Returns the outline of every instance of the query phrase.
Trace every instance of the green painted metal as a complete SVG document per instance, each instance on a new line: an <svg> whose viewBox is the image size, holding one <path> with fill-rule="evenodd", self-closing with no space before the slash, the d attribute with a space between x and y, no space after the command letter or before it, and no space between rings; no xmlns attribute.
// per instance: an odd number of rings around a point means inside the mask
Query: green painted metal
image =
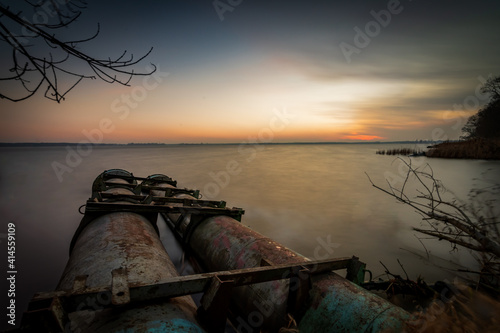
<svg viewBox="0 0 500 333"><path fill-rule="evenodd" d="M315 281L311 290L306 312L300 321L299 327L300 333L333 332L404 332L405 323L410 319L410 314L400 308L393 305L387 301L369 292L361 287L334 274L330 274Z"/></svg>

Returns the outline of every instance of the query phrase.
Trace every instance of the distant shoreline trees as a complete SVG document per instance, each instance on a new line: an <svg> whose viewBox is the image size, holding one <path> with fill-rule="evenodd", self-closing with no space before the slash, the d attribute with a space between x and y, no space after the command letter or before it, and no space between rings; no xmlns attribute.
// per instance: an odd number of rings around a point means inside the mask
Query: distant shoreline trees
<svg viewBox="0 0 500 333"><path fill-rule="evenodd" d="M481 89L481 92L490 94L491 98L488 104L486 105L475 114L470 117L465 125L462 129L463 134L460 138L465 140L476 139L500 139L500 76L495 77L490 77L486 82Z"/></svg>

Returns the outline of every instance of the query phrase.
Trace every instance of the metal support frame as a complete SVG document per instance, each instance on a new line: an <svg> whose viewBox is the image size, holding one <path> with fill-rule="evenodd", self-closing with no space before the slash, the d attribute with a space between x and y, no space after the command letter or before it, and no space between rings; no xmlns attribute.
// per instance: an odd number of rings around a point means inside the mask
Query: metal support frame
<svg viewBox="0 0 500 333"><path fill-rule="evenodd" d="M46 320L51 317L50 327L56 326L60 329L64 328L69 313L81 310L81 304L89 304L89 300L107 297L113 300L102 308L121 306L127 304L164 299L199 293L204 293L199 311L201 316L214 332L222 332L225 325L232 288L240 286L272 281L282 279L286 277L290 278L290 290L289 301L290 312L294 313L299 310L308 294L311 283L310 279L312 275L323 274L336 270L348 268L351 262L359 260L355 257L351 257L328 260L313 261L301 263L273 265L242 269L172 277L154 284L143 285L130 283L127 279L126 270L122 268L112 271L112 285L93 288L85 287L86 276L76 278L72 290L43 293L36 294L30 303L29 309L26 315L35 320Z"/></svg>
<svg viewBox="0 0 500 333"><path fill-rule="evenodd" d="M113 308L135 303L163 300L180 296L203 293L198 313L210 332L224 332L233 288L246 285L285 279L289 279L288 312L299 316L304 312L303 305L307 301L312 285L311 276L347 268L347 278L359 284L363 281L365 265L356 257L282 264L274 264L264 257L259 267L171 277L153 284L129 283L126 268L120 268L112 270L111 286L86 287L87 276L76 276L71 290L56 291L36 294L30 302L26 317L35 327L44 327L49 332L63 331L68 322L68 313L84 310L81 304L93 304L92 300L106 298L112 300L101 308ZM176 182L163 175L147 178L136 177L124 170L114 169L103 173L93 183L92 196L86 203L85 214L72 240L71 249L82 230L92 221L99 216L115 212L131 212L143 215L149 220L158 233L156 222L158 212L180 232L179 227L185 217L190 216L190 220L185 231L179 235L184 243L188 242L193 232L201 222L210 217L224 215L240 221L244 211L240 208L227 208L225 201L218 201L178 198L170 197L175 194L184 193L199 199L199 190L194 190L155 186L160 182L175 186ZM133 194L116 194L103 192L112 187L120 187L132 190ZM139 195L144 191L149 193L151 189L165 192L165 196ZM112 178L122 178L129 183L109 182ZM171 221L167 214L179 214L177 221Z"/></svg>
<svg viewBox="0 0 500 333"><path fill-rule="evenodd" d="M366 270L366 264L360 261L357 257L353 257L353 258L347 268L347 273L346 278L356 284L360 285L364 283L364 278Z"/></svg>
<svg viewBox="0 0 500 333"><path fill-rule="evenodd" d="M143 215L147 218L155 229L158 234L159 232L156 223L158 213L165 214L167 213L180 214L180 219L188 214L195 216L194 220L199 220L198 223L211 216L220 215L229 216L239 221L244 213L243 209L234 207L227 209L225 201L203 200L133 194L135 195L106 193L102 192L101 190L93 193L92 197L88 199L85 208L84 216L78 228L73 237L70 247L71 252L78 237L84 228L92 221L99 216L115 212L131 212ZM131 184L117 184L123 186L142 186ZM192 191L194 190L184 190L167 188L170 190ZM152 187L164 190L166 188L160 187ZM120 203L124 201L131 203ZM182 203L182 207L177 205ZM189 231L186 236L190 234Z"/></svg>
<svg viewBox="0 0 500 333"><path fill-rule="evenodd" d="M224 332L225 326L226 326L227 316L232 290L235 284L233 280L221 280L218 276L214 276L211 280L207 289L204 293L201 301L201 305L198 309L198 314L201 320L211 332Z"/></svg>

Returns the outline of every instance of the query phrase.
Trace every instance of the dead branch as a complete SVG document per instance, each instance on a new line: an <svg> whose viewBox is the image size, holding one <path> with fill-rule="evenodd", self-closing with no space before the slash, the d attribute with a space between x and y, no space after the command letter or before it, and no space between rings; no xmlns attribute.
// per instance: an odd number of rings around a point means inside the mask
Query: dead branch
<svg viewBox="0 0 500 333"><path fill-rule="evenodd" d="M64 5L52 0L47 0L35 3L26 2L36 11L50 11L56 19L56 23L33 23L24 18L20 12L15 12L8 7L0 4L0 38L12 51L12 64L9 71L14 74L1 78L0 80L18 82L26 93L20 97L16 97L0 92L0 97L15 102L25 100L32 96L45 86L45 97L60 103L70 91L84 79L94 79L98 78L108 83L116 83L128 86L132 77L152 74L157 68L153 65L151 71L145 72L134 71L133 67L146 58L152 52L152 48L144 55L136 59L131 55L126 59L127 50L116 58L99 59L79 50L80 45L96 38L100 30L99 25L95 34L87 38L70 41L64 41L56 37L55 33L49 31L66 27L80 17L81 11L86 5L85 1L77 0L65 2ZM75 71L65 65L74 60L78 60L86 64L93 74L86 74ZM41 42L50 50L40 55L35 52L36 46L41 47ZM70 80L64 89L60 83L63 77ZM59 59L55 58L53 54L57 54ZM20 31L23 33L17 33L13 31Z"/></svg>
<svg viewBox="0 0 500 333"><path fill-rule="evenodd" d="M411 163L399 158L406 166L408 170L400 188L397 188L389 183L388 189L375 184L367 174L368 178L374 188L413 208L428 225L427 229L414 227L413 230L440 240L445 240L451 243L453 247L460 246L473 252L473 256L478 259L484 270L488 266L500 262L500 234L499 227L500 223L494 213L495 199L486 201L479 201L479 194L487 192L486 190L471 190L470 196L477 201L468 205L461 203L457 199L445 200L443 195L446 190L440 181L436 179L431 168L427 165L424 170L413 167ZM417 187L415 197L408 194L408 185L411 179L415 179ZM493 185L493 191L497 191L499 186ZM500 276L500 270L493 273ZM487 209L486 217L483 207Z"/></svg>

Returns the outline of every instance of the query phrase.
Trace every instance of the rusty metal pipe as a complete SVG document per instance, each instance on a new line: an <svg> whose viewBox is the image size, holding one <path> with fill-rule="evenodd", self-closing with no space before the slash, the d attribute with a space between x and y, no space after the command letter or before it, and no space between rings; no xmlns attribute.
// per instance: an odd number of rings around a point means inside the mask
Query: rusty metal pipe
<svg viewBox="0 0 500 333"><path fill-rule="evenodd" d="M409 315L406 311L371 293L334 273L314 277L312 287L307 300L298 313L300 313L300 332L321 332L328 331L361 332L400 331ZM188 243L189 248L208 270L214 271L256 267L265 264L299 263L310 260L278 243L254 231L228 216L217 216L205 220L199 224L193 232ZM290 283L297 283L297 280L284 279L276 281L236 288L232 301L240 314L235 322L241 332L276 331L285 324L289 300Z"/></svg>
<svg viewBox="0 0 500 333"><path fill-rule="evenodd" d="M304 283L305 279L298 275L291 279L287 275L281 280L233 288L231 310L236 328L241 332L277 331L287 323L287 313L292 312L299 323L302 332L315 332L337 330L350 332L367 331L400 331L408 317L408 313L334 273L312 276L307 282L312 284L308 294L304 297L298 298L297 294L291 295L294 285ZM234 219L226 216L218 216L200 220L200 216L195 216L195 223L191 214L166 214L168 225L179 238L183 239L184 243L207 271L220 271L256 267L263 265L306 263L308 259L276 242L244 226ZM148 177L149 183L155 187L174 188L175 184L163 181L170 179L162 174ZM167 191L153 190L149 194L160 196L166 195ZM195 197L183 193L170 196L195 199Z"/></svg>
<svg viewBox="0 0 500 333"><path fill-rule="evenodd" d="M114 212L97 217L80 228L72 247L71 255L56 290L72 291L83 279L84 289L113 285L112 272L124 272L125 279L131 287L152 284L177 275L176 269L165 250L151 221L139 214L128 212ZM82 304L80 311L70 314L71 330L77 329L81 332L127 332L131 329L136 332L203 332L196 320L197 307L190 296L183 296L167 300L124 305L119 310L115 308L100 310L112 301L103 295L102 299L92 300L92 304ZM121 194L134 194L131 190L124 187L115 187L108 182L113 182L117 186L131 184L131 174L123 170L117 171L100 174L107 182L107 192ZM101 186L95 182L93 186Z"/></svg>

